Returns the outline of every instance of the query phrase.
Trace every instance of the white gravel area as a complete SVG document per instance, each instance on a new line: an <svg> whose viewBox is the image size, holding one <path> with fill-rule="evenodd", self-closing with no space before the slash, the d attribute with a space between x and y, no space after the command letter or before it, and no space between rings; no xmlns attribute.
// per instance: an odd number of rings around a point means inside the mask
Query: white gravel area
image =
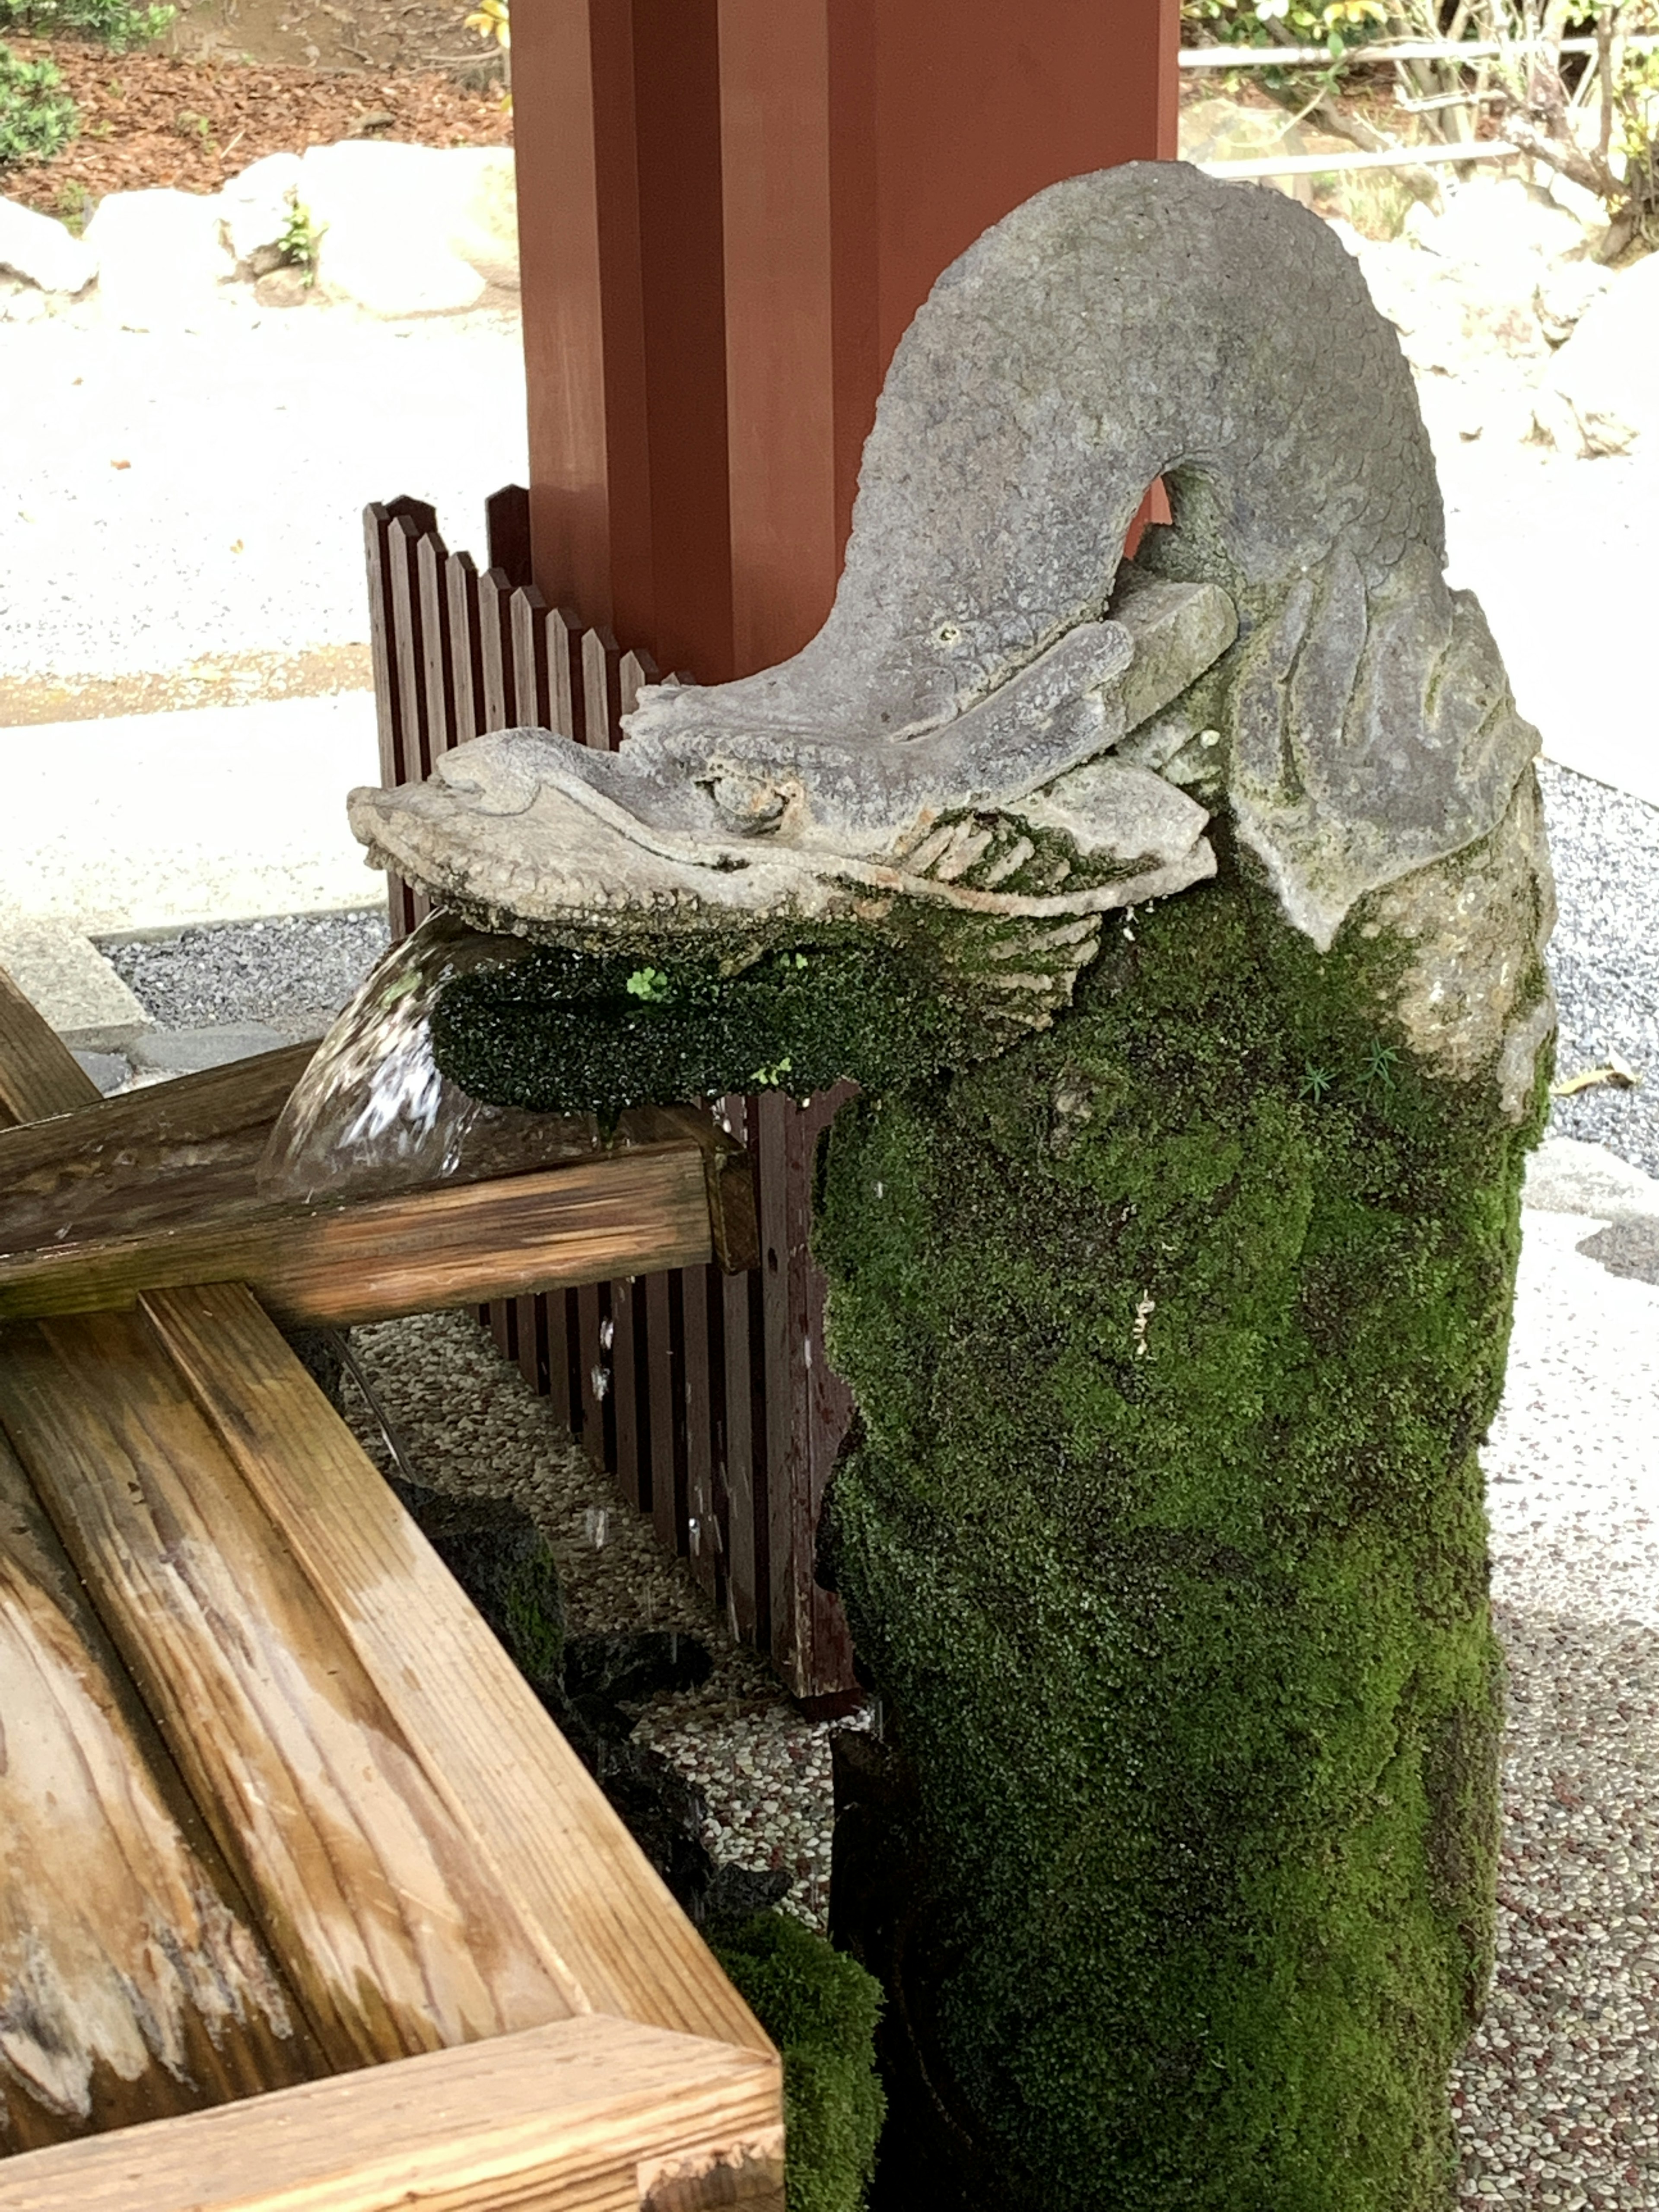
<svg viewBox="0 0 1659 2212"><path fill-rule="evenodd" d="M1510 1679L1497 1978L1491 2002L1455 2081L1467 2204L1652 2210L1659 2203L1659 1287L1613 1275L1577 1249L1601 1225L1586 1216L1528 1212L1505 1398L1485 1454L1493 1533L1493 1588Z"/></svg>
<svg viewBox="0 0 1659 2212"><path fill-rule="evenodd" d="M287 654L368 640L361 509L405 492L433 501L452 544L483 554L483 499L502 484L527 481L524 374L518 317L496 311L388 325L341 306L270 310L229 300L206 319L200 334L108 330L83 313L0 326L0 677L116 677L167 671L222 653Z"/></svg>

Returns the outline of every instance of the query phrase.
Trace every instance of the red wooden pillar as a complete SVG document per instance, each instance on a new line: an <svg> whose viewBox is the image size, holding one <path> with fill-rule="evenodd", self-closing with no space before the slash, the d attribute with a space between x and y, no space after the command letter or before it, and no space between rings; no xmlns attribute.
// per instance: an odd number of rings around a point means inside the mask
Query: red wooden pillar
<svg viewBox="0 0 1659 2212"><path fill-rule="evenodd" d="M1176 152L1178 0L525 0L514 21L514 80L530 437L532 558L539 590L667 667L710 683L771 664L804 645L828 613L848 533L860 455L891 350L939 273L986 228L1034 191L1069 174ZM811 1528L847 1407L822 1358L822 1283L805 1251L811 1146L826 1112L774 1101L746 1119L760 1157L764 1263L750 1307L699 1282L639 1301L647 1383L638 1396L659 1430L645 1444L660 1491L672 1468L699 1525L693 1563L717 1595L732 1589L798 1693L827 1695L851 1682L840 1612L811 1585ZM746 1516L740 1547L727 1545L738 1512Z"/></svg>

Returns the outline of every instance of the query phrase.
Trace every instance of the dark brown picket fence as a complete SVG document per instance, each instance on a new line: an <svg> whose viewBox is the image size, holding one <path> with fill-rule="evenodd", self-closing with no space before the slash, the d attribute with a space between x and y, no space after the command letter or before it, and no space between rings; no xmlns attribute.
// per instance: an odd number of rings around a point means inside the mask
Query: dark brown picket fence
<svg viewBox="0 0 1659 2212"><path fill-rule="evenodd" d="M669 1547L682 1555L739 1635L765 1650L798 1698L837 1703L854 1688L851 1650L840 1605L813 1580L815 1530L824 1490L852 1407L823 1353L823 1282L807 1250L811 1166L817 1139L846 1093L837 1091L800 1107L775 1094L724 1100L720 1116L756 1158L761 1265L744 1275L703 1267L515 1299L485 1310L496 1340ZM621 741L620 720L656 672L647 658L547 603L530 581L527 494L510 486L487 502L489 568L481 575L469 554L447 550L432 507L407 496L366 508L365 526L382 781L389 785L424 777L445 751L491 729L547 727L607 750ZM428 911L424 899L393 878L388 890L393 936L407 933Z"/></svg>

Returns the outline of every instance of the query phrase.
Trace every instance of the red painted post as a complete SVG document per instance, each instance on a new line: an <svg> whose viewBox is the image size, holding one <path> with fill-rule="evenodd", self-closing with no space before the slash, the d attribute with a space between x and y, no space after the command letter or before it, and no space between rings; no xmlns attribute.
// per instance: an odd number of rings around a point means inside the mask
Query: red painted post
<svg viewBox="0 0 1659 2212"><path fill-rule="evenodd" d="M532 559L540 593L668 668L710 683L771 664L805 644L828 612L845 546L860 453L891 350L941 270L991 223L1042 186L1082 171L1176 153L1178 0L537 0L515 12L514 76L530 442ZM811 1579L811 1527L844 1417L844 1395L822 1369L821 1285L804 1246L811 1144L824 1115L775 1101L748 1121L759 1155L765 1258L750 1343L749 1414L711 1429L753 1463L708 1472L716 1491L770 1522L729 1553L769 1601L770 1649L799 1694L834 1695L851 1681L844 1627ZM731 1352L682 1286L648 1286L641 1304L653 1495L660 1525L680 1446L666 1432L669 1410L725 1404ZM720 1344L720 1376L669 1375L669 1361L711 1360ZM702 1466L702 1419L684 1448Z"/></svg>

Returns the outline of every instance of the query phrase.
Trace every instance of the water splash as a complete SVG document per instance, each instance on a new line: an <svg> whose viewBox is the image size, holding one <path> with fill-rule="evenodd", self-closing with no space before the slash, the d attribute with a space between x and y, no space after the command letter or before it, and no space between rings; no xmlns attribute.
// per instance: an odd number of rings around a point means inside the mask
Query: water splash
<svg viewBox="0 0 1659 2212"><path fill-rule="evenodd" d="M258 1187L267 1196L295 1200L395 1190L441 1180L463 1169L471 1146L531 1117L479 1103L445 1076L436 1066L431 1039L431 1015L441 993L453 979L489 968L513 965L532 950L520 939L483 933L440 910L383 957L331 1027L279 1116L257 1172Z"/></svg>

